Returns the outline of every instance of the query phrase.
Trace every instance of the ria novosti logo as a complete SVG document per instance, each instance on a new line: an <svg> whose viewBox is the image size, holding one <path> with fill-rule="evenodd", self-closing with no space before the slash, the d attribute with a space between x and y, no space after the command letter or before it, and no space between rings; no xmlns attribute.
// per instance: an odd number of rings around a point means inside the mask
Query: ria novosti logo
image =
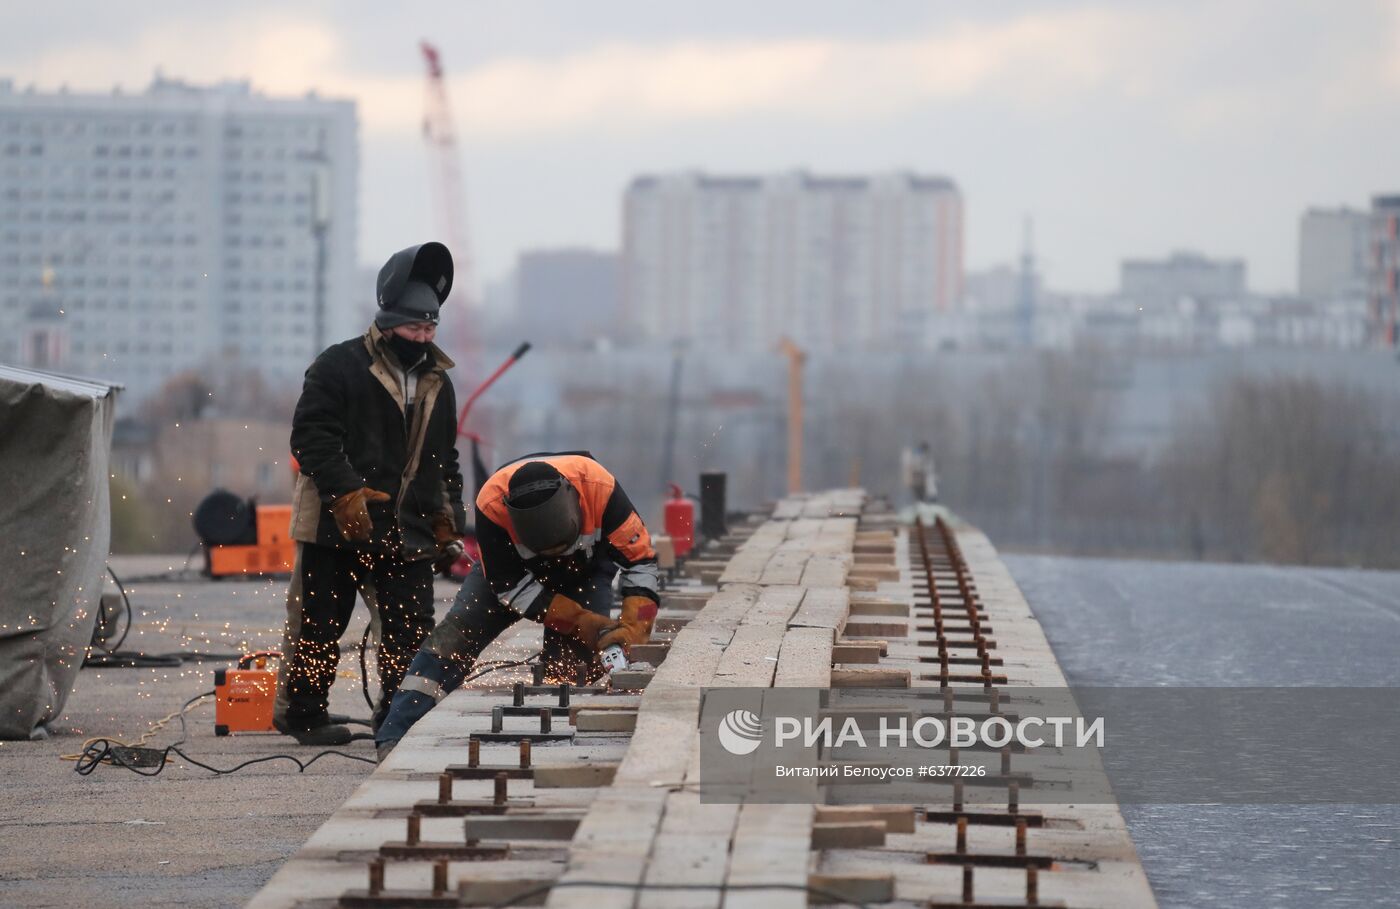
<svg viewBox="0 0 1400 909"><path fill-rule="evenodd" d="M718 737L721 744L729 753L738 756L748 755L754 752L762 742L762 722L753 712L743 709L735 709L726 714L718 726Z"/></svg>
<svg viewBox="0 0 1400 909"><path fill-rule="evenodd" d="M1022 717L1016 723L999 714L987 717L953 716L946 722L937 716L922 716L910 726L909 717L879 715L878 742L880 748L915 746L927 749L941 747L970 748L980 744L999 749L1014 742L1028 749L1052 746L1056 748L1073 747L1104 747L1105 732L1103 717L1088 721L1082 717ZM855 716L846 716L839 725L833 717L778 716L773 718L774 746L780 749L792 742L806 748L870 747L867 737L868 730L862 727ZM763 740L764 722L752 712L742 708L729 711L718 725L718 737L725 750L736 756L746 756L756 751Z"/></svg>

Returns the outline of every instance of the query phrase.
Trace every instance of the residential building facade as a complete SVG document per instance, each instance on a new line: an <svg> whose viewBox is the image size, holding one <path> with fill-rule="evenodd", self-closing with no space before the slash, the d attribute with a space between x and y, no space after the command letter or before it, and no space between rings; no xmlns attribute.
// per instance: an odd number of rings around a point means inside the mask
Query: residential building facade
<svg viewBox="0 0 1400 909"><path fill-rule="evenodd" d="M1370 212L1343 207L1334 209L1310 208L1300 217L1299 234L1299 296L1304 299L1319 302L1350 299L1363 299L1367 291L1371 220Z"/></svg>
<svg viewBox="0 0 1400 909"><path fill-rule="evenodd" d="M358 162L355 103L314 97L272 98L253 92L246 82L196 87L158 76L143 94L21 91L0 79L0 360L122 382L137 401L177 373L220 361L258 370L273 379L296 380L319 349L353 329Z"/></svg>
<svg viewBox="0 0 1400 909"><path fill-rule="evenodd" d="M921 346L935 317L954 311L963 293L963 203L956 185L944 178L898 173L873 176L825 177L800 172L765 176L717 176L693 173L638 177L625 194L622 277L625 320L643 338L741 350L771 349L783 336L812 351Z"/></svg>
<svg viewBox="0 0 1400 909"><path fill-rule="evenodd" d="M1395 348L1400 342L1397 336L1397 324L1400 320L1400 195L1378 195L1373 198L1371 214L1369 261L1369 304L1373 341L1381 346Z"/></svg>

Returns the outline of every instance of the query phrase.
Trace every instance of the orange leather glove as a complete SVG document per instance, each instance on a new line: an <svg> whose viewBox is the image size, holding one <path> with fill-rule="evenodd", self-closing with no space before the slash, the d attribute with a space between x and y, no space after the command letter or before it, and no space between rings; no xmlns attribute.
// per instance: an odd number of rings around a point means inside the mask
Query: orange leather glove
<svg viewBox="0 0 1400 909"><path fill-rule="evenodd" d="M392 496L368 487L363 487L334 499L332 503L332 512L338 528L343 538L349 541L358 542L369 541L372 524L367 507L370 502L389 502Z"/></svg>
<svg viewBox="0 0 1400 909"><path fill-rule="evenodd" d="M460 540L462 535L456 531L453 517L448 511L442 511L434 515L430 522L435 541L441 546L453 540Z"/></svg>
<svg viewBox="0 0 1400 909"><path fill-rule="evenodd" d="M623 599L619 621L608 626L597 639L596 650L601 651L614 644L619 644L630 657L630 646L648 643L658 608L656 603L647 596L628 596Z"/></svg>
<svg viewBox="0 0 1400 909"><path fill-rule="evenodd" d="M559 633L568 635L588 647L598 649L598 635L611 624L608 618L589 611L568 597L556 594L552 599L541 620L544 625Z"/></svg>
<svg viewBox="0 0 1400 909"><path fill-rule="evenodd" d="M437 555L433 562L434 569L446 575L450 573L452 565L462 556L464 549L461 536L456 530L452 515L447 512L438 512L431 520L431 527L437 547Z"/></svg>

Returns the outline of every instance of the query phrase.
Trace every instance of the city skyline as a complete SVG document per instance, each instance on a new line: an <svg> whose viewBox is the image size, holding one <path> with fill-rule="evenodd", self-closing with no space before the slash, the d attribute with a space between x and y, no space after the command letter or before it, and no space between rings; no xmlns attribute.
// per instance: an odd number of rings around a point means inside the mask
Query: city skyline
<svg viewBox="0 0 1400 909"><path fill-rule="evenodd" d="M1374 211L1309 207L1299 217L1298 275L1326 272L1335 288L1294 304L1250 288L1245 260L1175 250L1168 256L1122 258L1120 289L1103 297L1052 294L1027 228L1025 258L1008 291L966 266L964 197L955 180L930 172L682 171L635 174L622 197L625 231L619 248L602 253L522 248L516 262L540 265L524 289L536 317L560 307L550 338L562 343L684 341L730 349L769 349L786 337L806 349L931 349L953 345L1062 347L1095 337L1114 346L1359 345L1366 335L1358 306L1368 286L1373 339L1394 344L1393 254L1378 258L1372 275L1364 246L1395 235L1392 196L1373 196ZM333 337L360 329L377 268L354 264L360 216L356 103L317 96L275 97L253 91L246 81L203 86L160 77L142 94L19 91L0 78L0 227L9 246L0 261L0 359L118 379L143 396L182 369L217 358L287 381ZM975 306L964 306L962 288L970 272L978 285ZM582 313L584 285L595 286L592 318ZM508 306L499 304L484 327L497 327Z"/></svg>
<svg viewBox="0 0 1400 909"><path fill-rule="evenodd" d="M22 11L0 45L16 88L142 91L156 70L201 84L243 77L268 94L354 98L360 108L363 213L357 256L363 264L432 232L427 155L420 134L424 80L416 42L429 36L442 51L463 151L471 248L479 282L501 278L522 250L562 246L619 247L622 190L638 172L687 171L943 172L959 183L968 203L967 265L972 271L1015 259L1025 213L1040 225L1037 250L1048 285L1092 292L1114 287L1120 260L1184 249L1247 261L1252 286L1269 293L1296 288L1297 214L1310 206L1367 206L1370 196L1394 191L1395 176L1378 150L1393 145L1400 126L1385 114L1400 92L1400 7L1378 2L1312 10L1246 2L1221 10L1200 4L1123 6L1024 4L1010 10L933 10L897 3L875 19L835 5L735 7L699 14L614 3L614 16L541 6L535 16L486 8L418 7L415 16L385 20L365 6L288 10L260 4L192 9L155 5L129 11Z"/></svg>

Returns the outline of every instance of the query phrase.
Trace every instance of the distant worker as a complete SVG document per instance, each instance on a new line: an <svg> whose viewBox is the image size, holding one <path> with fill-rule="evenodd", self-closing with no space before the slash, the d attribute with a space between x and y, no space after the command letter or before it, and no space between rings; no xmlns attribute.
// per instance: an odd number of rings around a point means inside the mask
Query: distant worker
<svg viewBox="0 0 1400 909"><path fill-rule="evenodd" d="M902 479L916 504L933 503L937 501L937 482L934 461L930 445L927 441L923 441L913 448L906 447L902 454Z"/></svg>
<svg viewBox="0 0 1400 909"><path fill-rule="evenodd" d="M600 673L595 654L616 643L629 653L632 646L648 642L659 603L659 569L649 533L617 480L599 462L584 454L550 454L525 457L500 469L484 484L476 501L476 531L482 558L464 581L449 612L423 644L393 700L389 713L375 735L381 761L420 717L461 684L483 649L522 617L545 625L545 662L553 677L573 682L581 665L590 677ZM619 620L611 619L613 577L617 576L622 600Z"/></svg>
<svg viewBox="0 0 1400 909"><path fill-rule="evenodd" d="M293 419L290 447L300 469L294 493L292 536L298 545L287 601L287 623L274 712L274 726L303 744L323 746L348 743L351 731L328 714L328 698L340 659L339 645L360 592L378 625L378 664L382 693L374 722L382 719L412 657L433 625L433 570L460 555L466 522L456 448L456 400L447 370L455 364L432 342L453 278L453 262L446 246L433 242L396 252L380 270L377 283L378 312L366 334L326 348L309 367Z"/></svg>

